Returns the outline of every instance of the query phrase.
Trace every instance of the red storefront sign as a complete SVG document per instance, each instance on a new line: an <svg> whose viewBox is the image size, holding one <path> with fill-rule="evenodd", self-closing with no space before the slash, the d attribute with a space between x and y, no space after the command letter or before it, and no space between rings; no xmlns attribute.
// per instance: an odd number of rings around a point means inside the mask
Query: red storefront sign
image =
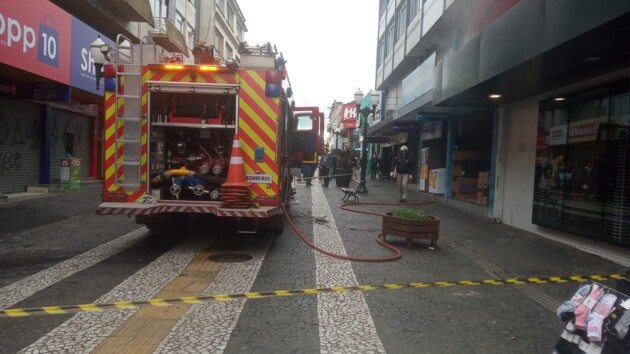
<svg viewBox="0 0 630 354"><path fill-rule="evenodd" d="M25 2L21 0L2 0L0 4L0 62L28 71L64 84L69 84L71 33L71 16L47 0L29 0L28 11L25 11Z"/></svg>
<svg viewBox="0 0 630 354"><path fill-rule="evenodd" d="M342 105L342 122L344 125L344 129L353 129L357 127L357 108L355 103L346 104Z"/></svg>

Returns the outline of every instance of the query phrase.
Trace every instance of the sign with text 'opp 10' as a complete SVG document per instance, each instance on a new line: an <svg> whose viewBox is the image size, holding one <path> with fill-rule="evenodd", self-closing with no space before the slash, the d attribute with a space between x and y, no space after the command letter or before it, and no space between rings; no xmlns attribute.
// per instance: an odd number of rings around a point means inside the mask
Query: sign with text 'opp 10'
<svg viewBox="0 0 630 354"><path fill-rule="evenodd" d="M50 2L46 0L31 0L27 1L15 0L2 0L0 4L0 62L41 76L65 84L69 84L71 32L71 20L72 16Z"/></svg>

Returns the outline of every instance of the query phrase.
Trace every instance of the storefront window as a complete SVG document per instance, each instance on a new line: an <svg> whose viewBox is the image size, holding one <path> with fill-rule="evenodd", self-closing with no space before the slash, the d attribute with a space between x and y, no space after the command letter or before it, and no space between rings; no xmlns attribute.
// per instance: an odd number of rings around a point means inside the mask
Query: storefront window
<svg viewBox="0 0 630 354"><path fill-rule="evenodd" d="M614 242L629 245L630 241L630 92L612 97L611 104L611 115L606 132L607 138L606 154L602 166L605 172L601 178L600 185L603 195L607 196L604 200L604 215L603 230Z"/></svg>
<svg viewBox="0 0 630 354"><path fill-rule="evenodd" d="M568 108L559 106L549 108L540 113L538 130L534 196L533 223L554 227L561 227L563 214L563 194L566 184L565 158L566 138L566 129L568 121Z"/></svg>
<svg viewBox="0 0 630 354"><path fill-rule="evenodd" d="M630 126L630 92L611 96L608 88L573 96L568 99L541 103L539 119L536 167L534 181L533 223L563 230L572 233L630 246L630 162L630 146L628 130Z"/></svg>

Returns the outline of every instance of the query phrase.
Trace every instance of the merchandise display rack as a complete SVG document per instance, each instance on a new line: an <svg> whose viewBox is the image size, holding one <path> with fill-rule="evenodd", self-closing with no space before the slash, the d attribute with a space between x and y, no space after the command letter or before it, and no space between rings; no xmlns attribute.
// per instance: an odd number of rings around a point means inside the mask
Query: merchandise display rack
<svg viewBox="0 0 630 354"><path fill-rule="evenodd" d="M594 281L587 281L581 283L574 296L559 307L556 314L566 324L554 348L553 354L618 354L630 353L630 295L626 294Z"/></svg>

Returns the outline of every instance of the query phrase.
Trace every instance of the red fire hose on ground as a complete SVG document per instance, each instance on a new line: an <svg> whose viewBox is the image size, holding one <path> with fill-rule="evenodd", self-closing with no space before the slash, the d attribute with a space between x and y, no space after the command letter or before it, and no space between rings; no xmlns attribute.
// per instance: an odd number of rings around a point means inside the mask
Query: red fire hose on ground
<svg viewBox="0 0 630 354"><path fill-rule="evenodd" d="M396 260L402 257L401 251L395 247L388 244L379 238L384 234L380 233L375 237L375 241L381 245L395 252L395 255L388 257L381 258L365 257L359 257L337 254L325 250L317 246L307 239L304 236L293 222L286 209L284 202L281 205L285 218L300 239L312 248L321 253L335 258L352 261L365 262L387 262ZM352 209L348 208L351 206L370 205L425 205L435 203L435 195L433 199L427 202L398 203L386 202L375 202L353 203L345 203L340 206L340 209L353 212L364 214L380 216L384 216L384 214L374 212Z"/></svg>

